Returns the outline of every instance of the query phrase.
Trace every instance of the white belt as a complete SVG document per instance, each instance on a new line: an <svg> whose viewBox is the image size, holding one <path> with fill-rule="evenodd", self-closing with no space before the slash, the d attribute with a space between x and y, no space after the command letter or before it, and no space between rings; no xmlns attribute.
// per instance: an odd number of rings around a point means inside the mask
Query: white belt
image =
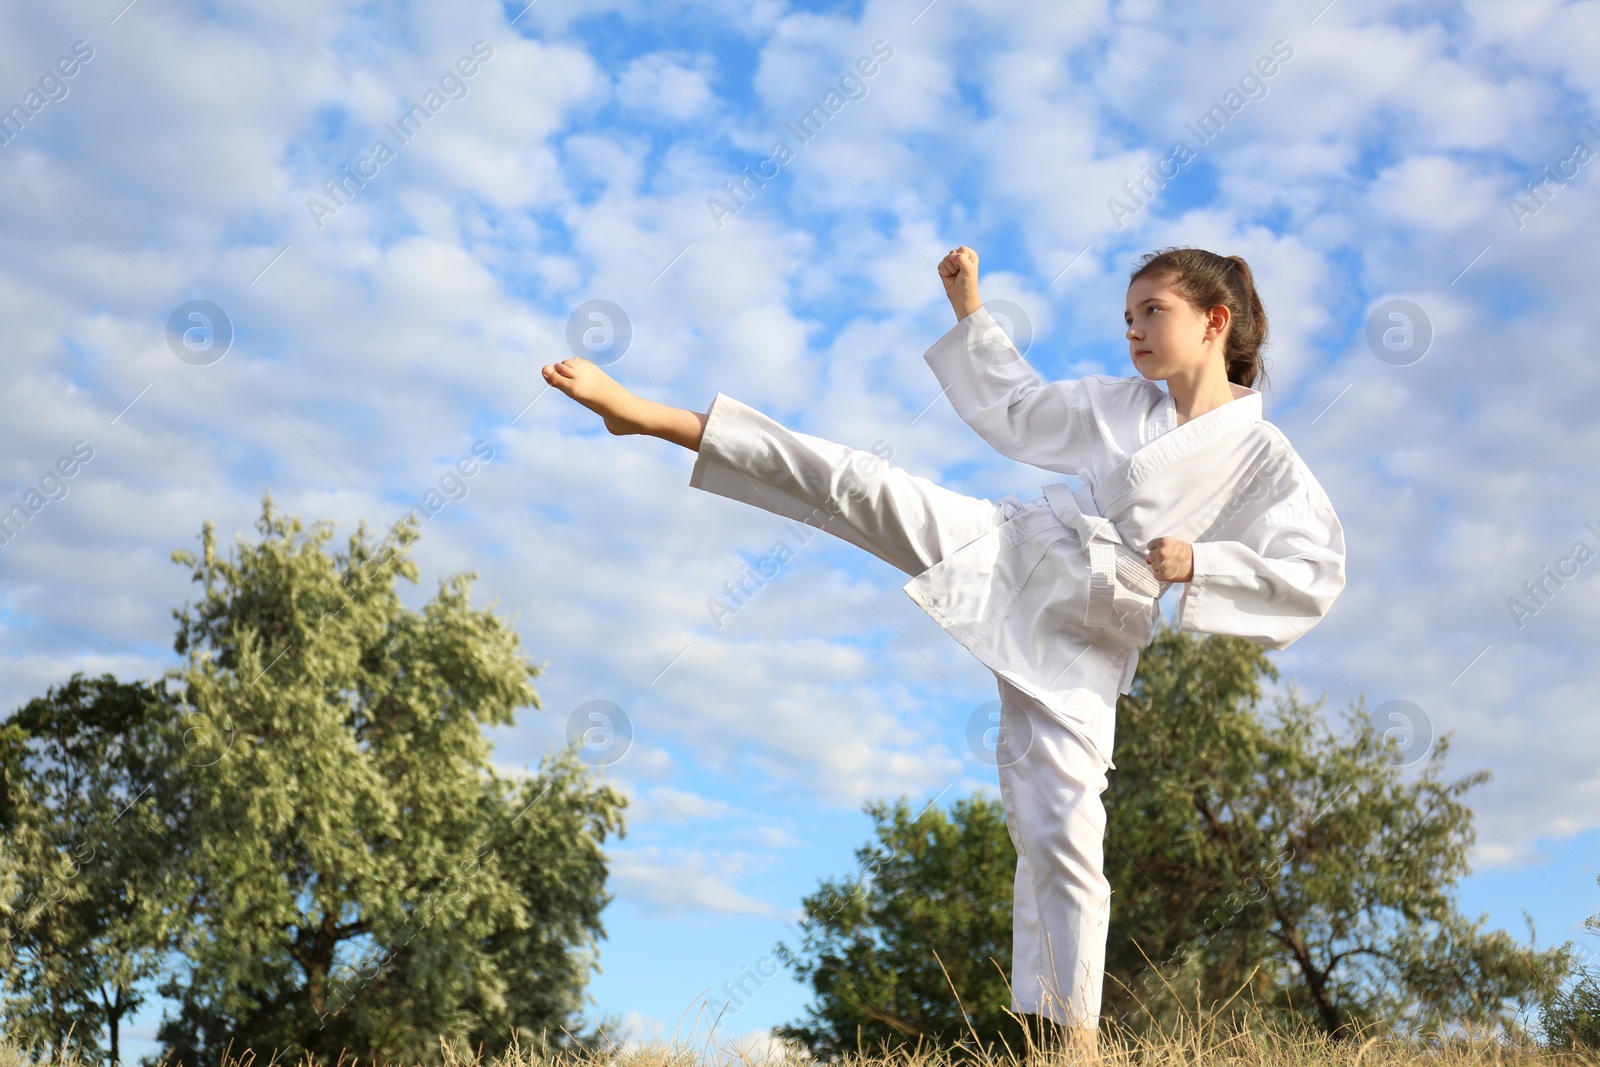
<svg viewBox="0 0 1600 1067"><path fill-rule="evenodd" d="M1063 483L1044 486L1044 494L1050 507L1060 521L1077 532L1089 558L1090 570L1090 593L1084 619L1086 625L1108 626L1118 622L1113 610L1114 583L1118 578L1132 591L1155 599L1162 593L1163 585L1148 565L1145 555L1128 547L1109 520L1099 515L1091 492L1087 486L1077 491L1087 495L1087 510L1074 491Z"/></svg>

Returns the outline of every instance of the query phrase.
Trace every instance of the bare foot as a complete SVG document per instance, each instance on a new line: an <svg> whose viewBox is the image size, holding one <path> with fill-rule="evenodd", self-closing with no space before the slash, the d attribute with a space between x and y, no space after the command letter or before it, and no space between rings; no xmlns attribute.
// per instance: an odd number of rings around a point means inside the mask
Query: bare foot
<svg viewBox="0 0 1600 1067"><path fill-rule="evenodd" d="M1098 1030L1094 1028L1065 1027L1067 1034L1064 1044L1066 1052L1071 1058L1070 1062L1091 1067L1102 1062L1098 1046Z"/></svg>
<svg viewBox="0 0 1600 1067"><path fill-rule="evenodd" d="M601 415L608 431L616 436L649 432L642 417L645 413L643 401L617 382L592 361L579 357L575 357L542 367L544 380L582 405Z"/></svg>

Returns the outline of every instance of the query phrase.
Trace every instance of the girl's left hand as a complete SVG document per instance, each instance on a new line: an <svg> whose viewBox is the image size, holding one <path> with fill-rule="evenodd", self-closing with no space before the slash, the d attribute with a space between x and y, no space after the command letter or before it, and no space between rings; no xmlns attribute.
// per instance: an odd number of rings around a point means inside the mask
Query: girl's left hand
<svg viewBox="0 0 1600 1067"><path fill-rule="evenodd" d="M1193 557L1191 544L1172 537L1158 537L1150 542L1147 560L1157 578L1165 582L1187 582L1193 579Z"/></svg>

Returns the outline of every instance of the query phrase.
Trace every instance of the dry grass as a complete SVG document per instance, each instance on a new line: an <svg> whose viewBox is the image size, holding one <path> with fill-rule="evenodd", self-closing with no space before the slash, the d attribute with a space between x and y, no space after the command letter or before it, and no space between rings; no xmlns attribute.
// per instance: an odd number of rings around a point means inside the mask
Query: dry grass
<svg viewBox="0 0 1600 1067"><path fill-rule="evenodd" d="M1340 1041L1306 1029L1292 1031L1258 1020L1247 1026L1190 1015L1158 1035L1100 1037L1098 1048L1089 1054L1056 1038L1022 1049L983 1053L971 1047L905 1049L891 1054L849 1055L839 1067L1600 1067L1600 1049L1574 1053L1551 1050L1531 1040L1461 1034L1405 1040L1372 1036ZM610 1043L602 1039L600 1047L577 1051L513 1047L501 1056L492 1056L441 1040L441 1067L817 1067L803 1051L769 1043L759 1049L713 1036L706 1039ZM0 1067L98 1067L69 1060L39 1061L0 1042ZM230 1059L220 1067L267 1067L268 1061L247 1053ZM378 1067L346 1057L338 1067ZM314 1067L308 1059L297 1065L278 1060L272 1067Z"/></svg>
<svg viewBox="0 0 1600 1067"><path fill-rule="evenodd" d="M1307 1029L1292 1031L1260 1021L1248 1027L1224 1027L1214 1019L1186 1018L1163 1034L1101 1036L1096 1049L1089 1053L1057 1036L1022 1049L983 1053L974 1047L908 1049L888 1054L853 1054L838 1062L840 1067L1600 1067L1600 1049L1576 1054L1553 1051L1533 1041L1463 1034L1445 1038L1434 1036L1408 1041L1374 1036L1341 1041ZM804 1051L772 1046L760 1053L733 1044L708 1042L658 1042L615 1045L602 1051L544 1054L515 1048L502 1057L488 1061L461 1050L444 1047L444 1067L815 1067Z"/></svg>

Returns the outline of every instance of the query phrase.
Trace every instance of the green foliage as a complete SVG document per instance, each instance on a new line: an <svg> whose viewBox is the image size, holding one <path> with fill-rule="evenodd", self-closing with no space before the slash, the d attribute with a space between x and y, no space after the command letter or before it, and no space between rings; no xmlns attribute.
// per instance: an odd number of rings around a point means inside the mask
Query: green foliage
<svg viewBox="0 0 1600 1067"><path fill-rule="evenodd" d="M1572 986L1553 995L1542 1005L1541 1022L1548 1043L1551 1047L1567 1051L1600 1050L1600 970L1590 967L1581 970Z"/></svg>
<svg viewBox="0 0 1600 1067"><path fill-rule="evenodd" d="M164 990L184 1003L160 1034L187 1063L214 1060L228 1042L333 1060L345 1048L364 1058L435 1062L440 1037L481 1040L491 1049L567 1021L578 1008L605 902L603 840L621 827L622 797L594 784L571 751L545 758L536 777L518 784L494 773L484 726L511 726L516 707L539 703L517 635L490 610L471 607L469 574L447 579L420 612L400 603L394 579L417 577L402 545L369 546L363 526L343 554L326 552L329 528L275 517L267 500L258 528L263 538L220 560L209 527L203 533L203 559L177 552L206 592L201 602L179 613L178 651L189 656L182 678L192 731L192 840L186 854L197 874L195 934L185 947L191 969Z"/></svg>
<svg viewBox="0 0 1600 1067"><path fill-rule="evenodd" d="M878 840L855 851L862 871L842 881L825 880L818 892L804 898L803 946L780 945L778 954L818 995L803 1023L773 1028L776 1036L804 1044L820 1057L834 1060L861 1047L882 1050L916 1046L919 1040L947 1047L970 1042L972 1028L990 1042L1002 1037L1020 1051L1023 1033L1015 1018L1006 1014L1011 954L1011 895L1017 860L1000 801L979 796L954 801L948 813L932 806L914 817L906 801L867 804Z"/></svg>
<svg viewBox="0 0 1600 1067"><path fill-rule="evenodd" d="M1554 990L1567 966L1562 948L1538 951L1456 913L1454 891L1473 839L1471 808L1458 798L1489 776L1483 771L1449 784L1440 780L1449 737L1441 738L1409 782L1391 743L1358 705L1338 735L1293 690L1262 715L1263 680L1279 677L1261 647L1240 639L1184 633L1165 623L1142 653L1132 692L1120 698L1117 761L1107 792L1106 872L1114 891L1101 1020L1131 1030L1170 1032L1186 1011L1226 1018L1225 1007L1237 994L1244 1002L1236 1014L1346 1038L1362 1028L1394 1031L1468 1023L1514 1025L1517 1010ZM1007 1012L1014 854L998 802L958 801L950 821L935 811L910 821L903 800L889 819L876 807L878 843L857 852L872 874L828 882L805 900L807 945L785 960L817 993L805 1022L775 1029L827 1060L866 1047L964 1039L969 1021L985 1044L1003 1038L1015 1049L1020 1028ZM965 1020L934 958L935 951L954 978Z"/></svg>
<svg viewBox="0 0 1600 1067"><path fill-rule="evenodd" d="M0 724L0 881L11 937L6 1028L25 1045L59 1048L68 1026L85 1050L160 969L159 991L179 1003L159 1031L169 1062L217 1063L228 1045L272 1056L438 1063L443 1039L495 1052L575 1023L603 929L606 838L623 832L623 797L597 782L571 749L546 755L535 774L504 777L492 768L485 727L512 725L517 708L540 704L518 636L492 609L470 604L472 575L449 577L418 611L400 602L396 579L417 580L406 550L414 531L374 546L361 527L343 552L329 551L330 526L276 516L267 497L254 544L241 540L224 559L206 523L200 555L173 553L202 588L197 602L177 611L176 649L185 659L160 688L76 679Z"/></svg>
<svg viewBox="0 0 1600 1067"><path fill-rule="evenodd" d="M61 1054L69 1030L74 1054L119 1059L121 1021L143 1003L145 983L158 973L181 920L175 906L180 885L168 861L175 827L168 817L170 792L165 774L174 710L161 687L74 674L68 682L29 702L0 728L0 761L7 783L7 800L1 814L13 887L3 929L9 958L0 981L9 1036L22 1045Z"/></svg>
<svg viewBox="0 0 1600 1067"><path fill-rule="evenodd" d="M1541 1024L1547 1043L1553 1048L1570 1051L1585 1050L1600 1050L1600 967L1595 966L1597 955L1593 949L1576 949L1570 941L1566 944L1571 954L1575 980L1570 986L1552 993L1541 1006ZM1600 913L1587 918L1586 925L1591 934L1600 934Z"/></svg>
<svg viewBox="0 0 1600 1067"><path fill-rule="evenodd" d="M1163 626L1143 655L1135 687L1119 704L1118 766L1108 790L1107 874L1115 889L1104 1012L1130 1025L1179 1009L1217 1006L1240 992L1262 1010L1298 1017L1338 1037L1368 1027L1398 1031L1470 1023L1512 1027L1519 1010L1557 985L1566 966L1562 949L1534 950L1457 913L1453 894L1474 838L1471 806L1457 798L1490 777L1484 770L1450 783L1440 781L1450 737L1440 737L1409 782L1396 750L1360 704L1346 712L1344 734L1335 733L1292 687L1267 716L1255 713L1260 677L1278 677L1258 647L1237 638L1200 638Z"/></svg>

